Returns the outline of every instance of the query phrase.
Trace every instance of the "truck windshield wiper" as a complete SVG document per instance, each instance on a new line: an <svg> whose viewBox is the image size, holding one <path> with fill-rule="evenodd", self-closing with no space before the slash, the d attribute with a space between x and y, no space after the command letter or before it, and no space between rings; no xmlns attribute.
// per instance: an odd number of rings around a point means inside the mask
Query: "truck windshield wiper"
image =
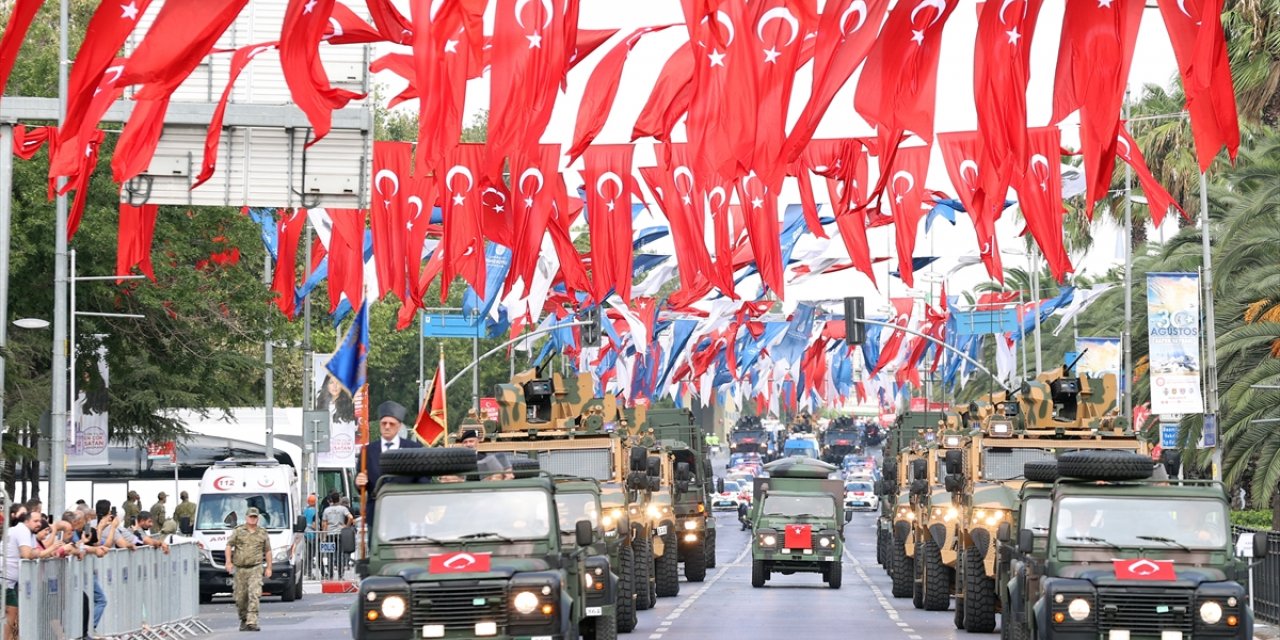
<svg viewBox="0 0 1280 640"><path fill-rule="evenodd" d="M405 535L386 540L389 542L420 541L425 541L434 544L443 544L443 541L428 536L420 535Z"/></svg>
<svg viewBox="0 0 1280 640"><path fill-rule="evenodd" d="M495 538L507 543L515 542L512 539L494 532L477 532L475 533L461 535L456 538L459 540L471 540L485 538Z"/></svg>
<svg viewBox="0 0 1280 640"><path fill-rule="evenodd" d="M1075 541L1084 541L1108 546L1119 551L1119 546L1102 538L1090 536L1070 536L1065 539Z"/></svg>
<svg viewBox="0 0 1280 640"><path fill-rule="evenodd" d="M1152 536L1140 535L1134 537L1141 540L1146 540L1165 543L1179 548L1185 551L1190 551L1190 548L1183 544L1171 538L1160 536Z"/></svg>

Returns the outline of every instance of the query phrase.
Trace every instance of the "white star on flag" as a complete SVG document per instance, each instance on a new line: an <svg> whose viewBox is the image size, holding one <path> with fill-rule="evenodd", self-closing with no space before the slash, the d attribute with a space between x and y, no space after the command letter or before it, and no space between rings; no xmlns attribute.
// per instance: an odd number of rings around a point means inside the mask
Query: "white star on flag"
<svg viewBox="0 0 1280 640"><path fill-rule="evenodd" d="M912 30L912 34L911 40L915 42L919 45L922 45L924 37L923 30Z"/></svg>
<svg viewBox="0 0 1280 640"><path fill-rule="evenodd" d="M710 66L713 67L717 66L724 67L724 62L725 54L721 53L714 49L708 56L710 62Z"/></svg>
<svg viewBox="0 0 1280 640"><path fill-rule="evenodd" d="M1011 30L1006 32L1007 37L1008 35L1010 45L1016 45L1021 36L1021 35L1018 31L1016 26Z"/></svg>
<svg viewBox="0 0 1280 640"><path fill-rule="evenodd" d="M772 48L763 51L765 57L764 62L769 63L776 63L777 58L780 56L780 52L775 49L777 48L770 47Z"/></svg>
<svg viewBox="0 0 1280 640"><path fill-rule="evenodd" d="M529 48L540 48L541 44L542 36L537 34L529 35L526 36L529 41Z"/></svg>
<svg viewBox="0 0 1280 640"><path fill-rule="evenodd" d="M304 6L304 14L311 14L318 2L317 0L309 0Z"/></svg>
<svg viewBox="0 0 1280 640"><path fill-rule="evenodd" d="M137 20L139 12L135 2L129 2L131 3L121 5L122 10L122 14L121 18L124 19Z"/></svg>
<svg viewBox="0 0 1280 640"><path fill-rule="evenodd" d="M454 204L460 206L465 203L465 197L460 193L454 195L453 200Z"/></svg>

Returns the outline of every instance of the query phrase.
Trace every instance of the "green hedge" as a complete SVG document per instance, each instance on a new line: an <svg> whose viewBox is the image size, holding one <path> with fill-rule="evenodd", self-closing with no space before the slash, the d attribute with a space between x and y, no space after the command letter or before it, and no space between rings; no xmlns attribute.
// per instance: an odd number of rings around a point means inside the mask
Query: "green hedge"
<svg viewBox="0 0 1280 640"><path fill-rule="evenodd" d="M1272 521L1272 510L1245 510L1243 511L1231 511L1230 516L1232 524L1247 527L1265 530L1271 529Z"/></svg>

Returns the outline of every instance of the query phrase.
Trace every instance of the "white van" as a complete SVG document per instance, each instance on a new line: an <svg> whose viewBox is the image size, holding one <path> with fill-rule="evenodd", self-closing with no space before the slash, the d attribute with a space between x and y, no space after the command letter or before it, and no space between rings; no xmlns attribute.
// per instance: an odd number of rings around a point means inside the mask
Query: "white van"
<svg viewBox="0 0 1280 640"><path fill-rule="evenodd" d="M231 593L232 579L225 569L227 540L233 530L245 522L245 514L251 506L260 511L259 525L268 531L273 551L272 576L264 581L263 594L279 594L286 603L302 597L303 563L306 551L302 532L306 529L299 497L298 476L293 468L273 460L233 458L216 463L205 471L201 484L193 535L203 550L199 581L200 602L208 603L216 593Z"/></svg>

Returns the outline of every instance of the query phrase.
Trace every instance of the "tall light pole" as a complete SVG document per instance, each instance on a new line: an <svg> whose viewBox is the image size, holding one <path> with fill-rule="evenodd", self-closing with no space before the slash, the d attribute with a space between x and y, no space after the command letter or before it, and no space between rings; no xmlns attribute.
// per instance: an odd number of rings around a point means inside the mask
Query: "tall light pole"
<svg viewBox="0 0 1280 640"><path fill-rule="evenodd" d="M54 230L55 239L54 276L54 297L52 350L51 433L49 468L49 491L47 511L54 514L62 513L66 506L66 455L67 433L69 427L67 386L68 356L68 266L67 262L68 240L68 214L67 199L62 189L67 180L61 176L57 181L56 218ZM68 84L68 0L60 0L59 7L58 88L58 125L63 125L65 119Z"/></svg>
<svg viewBox="0 0 1280 640"><path fill-rule="evenodd" d="M1207 174L1203 172L1200 175L1200 196L1202 235L1203 269L1202 284L1203 288L1205 323L1205 343L1206 361L1204 365L1206 400L1205 422L1213 421L1215 432L1215 441L1212 450L1212 474L1214 480L1221 480L1223 459L1221 434L1217 432L1218 396L1218 388L1216 354L1216 322L1215 317L1211 249L1211 229L1207 190Z"/></svg>

